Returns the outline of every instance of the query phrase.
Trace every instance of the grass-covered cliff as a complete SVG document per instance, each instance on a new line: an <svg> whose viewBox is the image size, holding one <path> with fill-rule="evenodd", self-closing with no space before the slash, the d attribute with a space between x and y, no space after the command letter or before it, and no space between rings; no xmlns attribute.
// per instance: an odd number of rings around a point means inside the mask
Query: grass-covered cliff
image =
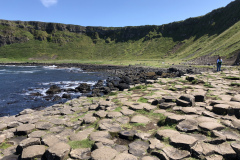
<svg viewBox="0 0 240 160"><path fill-rule="evenodd" d="M110 60L161 60L163 59L173 61L191 61L197 63L212 63L218 55L223 56L226 62L233 63L239 61L240 47L240 0L235 0L227 6L213 11L203 16L194 18L190 18L184 21L176 22L159 26L142 26L120 27L87 27L54 23L12 21L0 20L0 62L9 61L14 61L59 60Z"/></svg>

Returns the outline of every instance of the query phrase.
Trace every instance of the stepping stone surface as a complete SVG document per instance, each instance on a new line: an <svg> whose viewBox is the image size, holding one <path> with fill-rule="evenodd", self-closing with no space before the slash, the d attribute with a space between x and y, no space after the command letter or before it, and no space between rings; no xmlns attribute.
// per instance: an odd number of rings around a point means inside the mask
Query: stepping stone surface
<svg viewBox="0 0 240 160"><path fill-rule="evenodd" d="M115 150L109 147L102 147L104 148L97 149L92 152L91 156L93 160L111 160L117 156L118 152Z"/></svg>
<svg viewBox="0 0 240 160"><path fill-rule="evenodd" d="M221 130L225 128L224 126L216 122L203 122L199 124L199 127L203 129L208 131L217 130Z"/></svg>

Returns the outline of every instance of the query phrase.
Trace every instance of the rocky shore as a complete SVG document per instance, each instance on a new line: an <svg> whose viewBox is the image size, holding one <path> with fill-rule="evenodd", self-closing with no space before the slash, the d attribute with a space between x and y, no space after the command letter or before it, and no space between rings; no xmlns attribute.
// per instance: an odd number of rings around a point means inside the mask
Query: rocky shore
<svg viewBox="0 0 240 160"><path fill-rule="evenodd" d="M0 150L1 152L0 159L7 160L21 159L25 160L32 159L41 159L52 160L57 159L66 160L78 159L101 160L156 160L203 159L210 160L231 159L231 160L240 158L240 85L240 74L239 70L226 70L222 72L202 72L199 74L194 74L194 69L186 70L181 70L172 68L166 69L166 72L149 70L143 72L145 79L141 80L141 69L135 72L126 67L126 70L119 70L118 79L120 76L120 82L127 74L129 78L134 74L140 77L135 81L131 78L127 79L129 87L116 90L112 90L107 94L101 97L82 97L68 101L64 104L57 104L38 111L36 110L26 109L14 116L0 118ZM115 88L112 79L109 79L109 83Z"/></svg>

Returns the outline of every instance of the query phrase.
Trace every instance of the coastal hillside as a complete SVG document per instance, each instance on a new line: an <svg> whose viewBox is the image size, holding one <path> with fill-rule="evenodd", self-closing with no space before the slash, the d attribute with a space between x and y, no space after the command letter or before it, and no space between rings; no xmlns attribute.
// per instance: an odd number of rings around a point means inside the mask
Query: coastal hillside
<svg viewBox="0 0 240 160"><path fill-rule="evenodd" d="M218 55L223 57L225 63L233 65L239 63L240 55L240 0L235 0L225 7L217 9L201 17L190 18L183 21L166 24L158 26L154 25L138 26L116 27L96 27L61 24L57 23L48 23L31 21L27 22L21 21L16 21L0 20L0 62L11 61L45 61L50 60L54 61L61 60L140 60L162 60L167 59L172 61L185 62L190 62L194 64L209 64L214 63Z"/></svg>

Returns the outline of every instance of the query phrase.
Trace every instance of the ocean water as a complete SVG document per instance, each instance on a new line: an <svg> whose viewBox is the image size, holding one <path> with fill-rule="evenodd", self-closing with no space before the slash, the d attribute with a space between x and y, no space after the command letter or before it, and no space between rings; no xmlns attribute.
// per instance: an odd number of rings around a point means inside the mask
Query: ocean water
<svg viewBox="0 0 240 160"><path fill-rule="evenodd" d="M14 115L27 108L36 109L34 108L45 107L50 106L57 103L62 103L68 100L66 99L62 99L54 101L54 97L50 97L45 93L51 85L56 85L64 89L77 87L81 83L87 83L93 85L99 80L105 80L108 75L103 73L93 72L85 72L78 68L58 68L55 66L0 66L0 116ZM71 98L75 98L81 96L81 93L70 92ZM57 94L61 97L64 92Z"/></svg>

